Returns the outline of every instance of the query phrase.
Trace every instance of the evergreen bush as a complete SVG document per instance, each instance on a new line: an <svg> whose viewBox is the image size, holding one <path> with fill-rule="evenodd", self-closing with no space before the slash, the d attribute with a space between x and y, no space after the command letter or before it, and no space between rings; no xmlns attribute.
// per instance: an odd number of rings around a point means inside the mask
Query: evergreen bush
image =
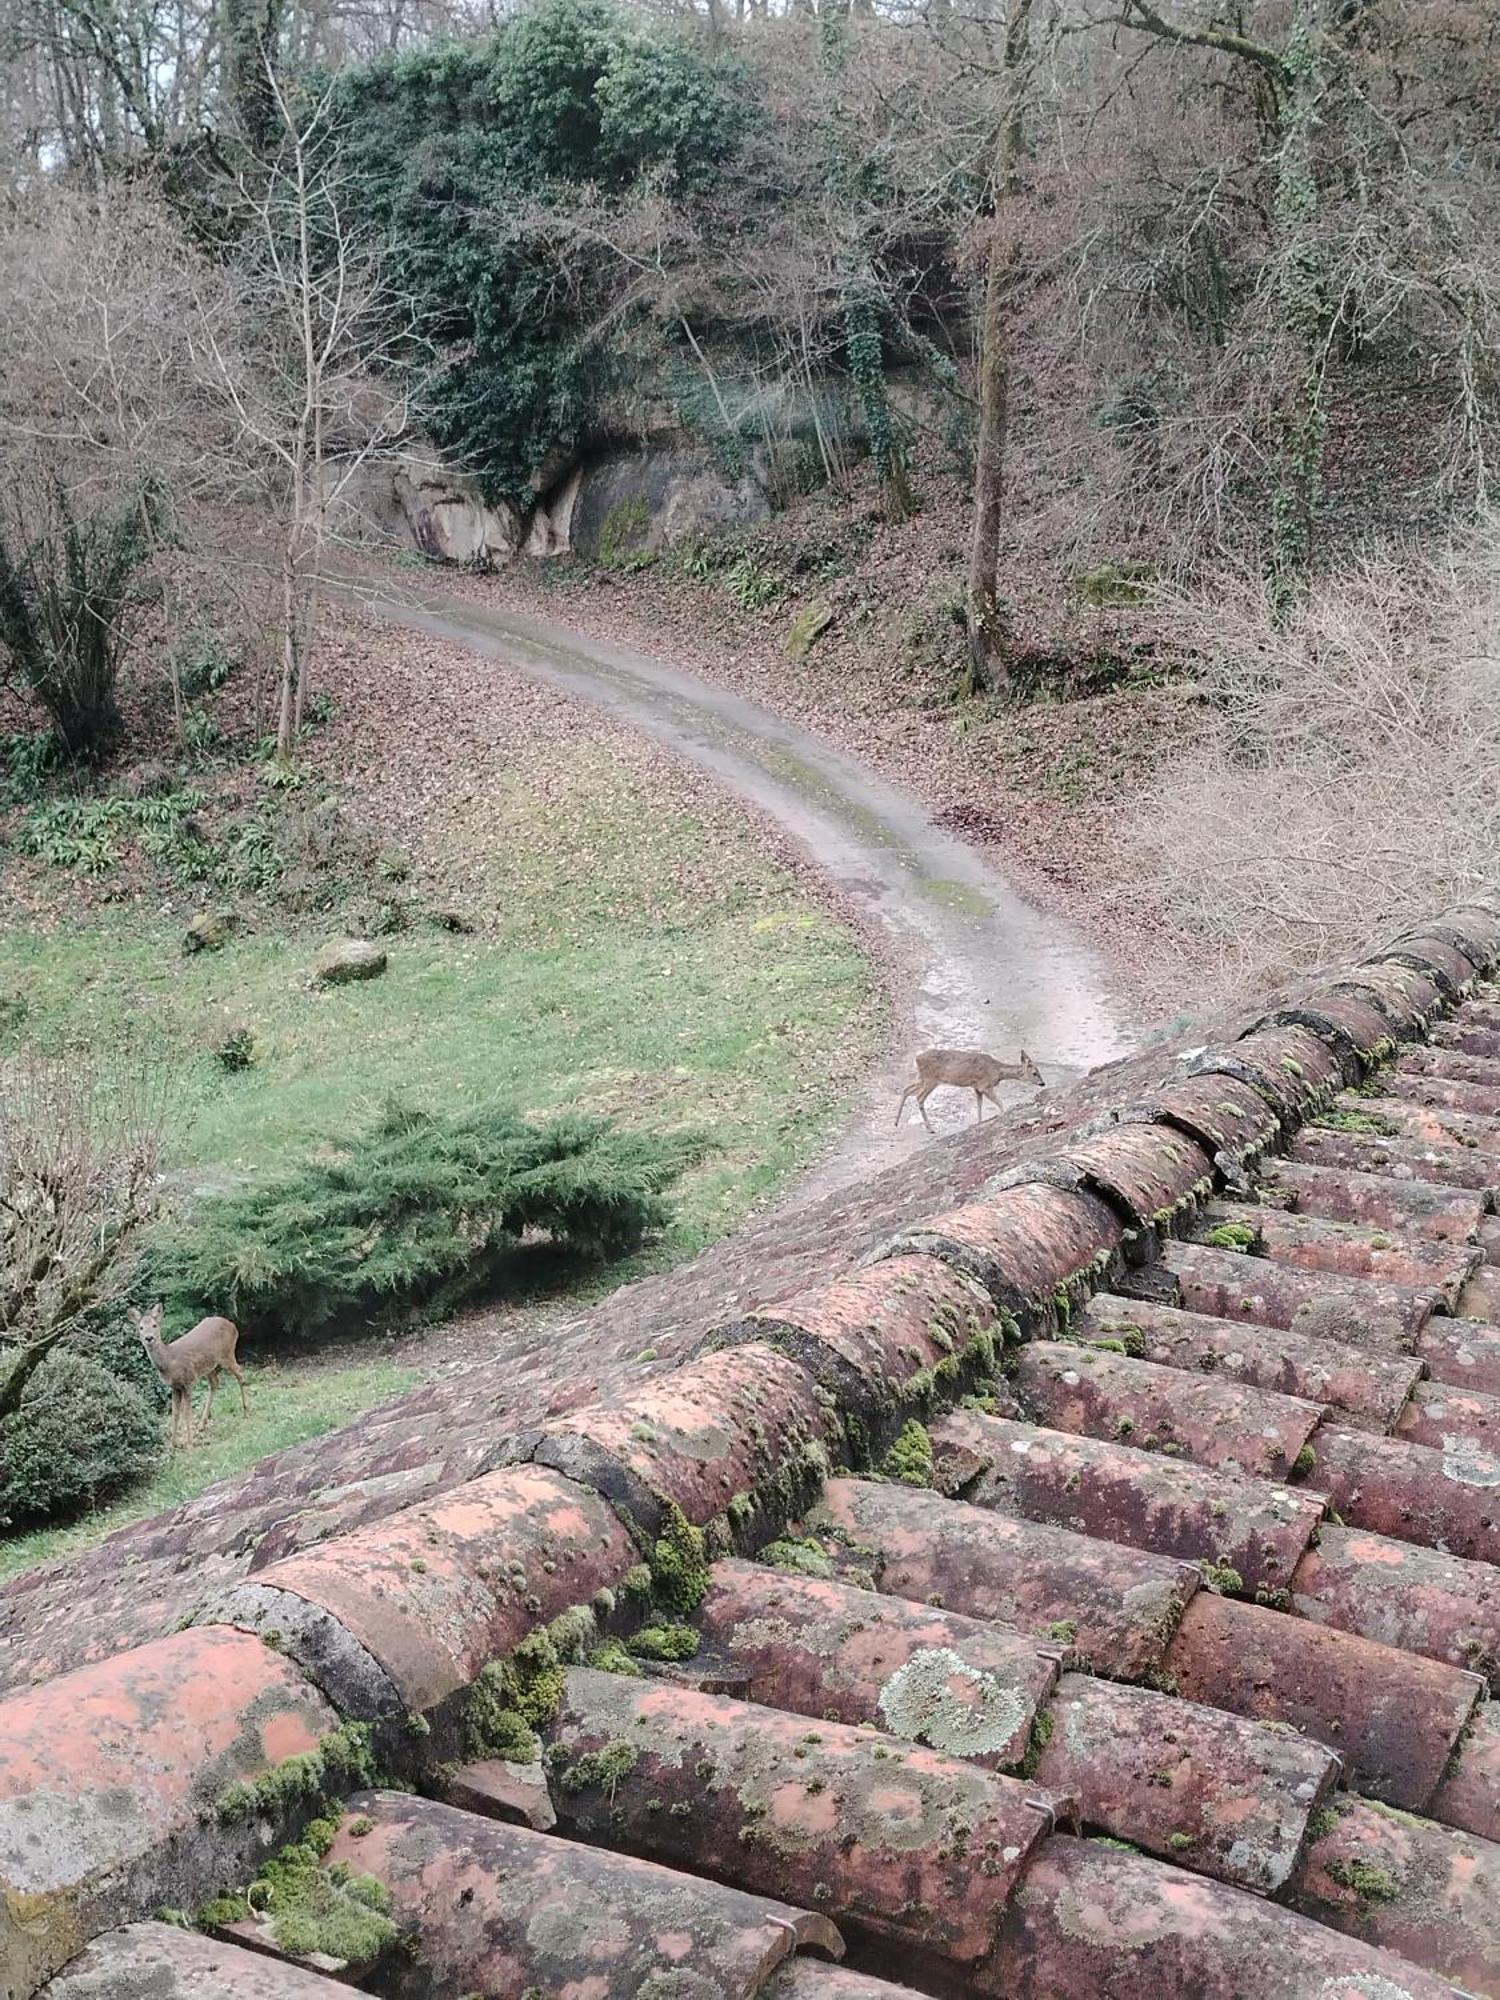
<svg viewBox="0 0 1500 2000"><path fill-rule="evenodd" d="M0 1423L0 1526L70 1512L122 1487L145 1474L157 1460L164 1441L160 1414L141 1391L90 1354L60 1349L50 1354L32 1374L17 1412Z"/></svg>
<svg viewBox="0 0 1500 2000"><path fill-rule="evenodd" d="M154 1280L174 1319L221 1311L249 1332L307 1337L344 1323L418 1305L445 1309L495 1283L529 1232L541 1232L573 1258L612 1257L630 1250L668 1218L662 1196L700 1147L695 1139L626 1133L607 1121L569 1114L535 1126L500 1106L448 1118L393 1102L372 1129L320 1154L278 1178L210 1198L160 1245Z"/></svg>

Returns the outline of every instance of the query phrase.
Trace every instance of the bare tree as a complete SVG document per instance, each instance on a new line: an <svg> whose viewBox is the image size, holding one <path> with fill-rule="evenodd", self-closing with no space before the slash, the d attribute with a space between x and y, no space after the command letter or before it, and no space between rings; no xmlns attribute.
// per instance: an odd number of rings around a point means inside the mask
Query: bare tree
<svg viewBox="0 0 1500 2000"><path fill-rule="evenodd" d="M152 1058L126 1055L99 1068L76 1051L66 1055L25 1054L0 1074L0 1420L18 1408L27 1382L46 1355L78 1333L87 1314L122 1300L129 1287L142 1232L156 1211L159 1161L168 1103L166 1070Z"/></svg>
<svg viewBox="0 0 1500 2000"><path fill-rule="evenodd" d="M329 92L304 106L268 64L267 93L278 121L280 143L268 162L246 170L237 183L237 201L243 226L237 284L228 300L216 287L205 295L192 323L203 380L232 418L249 485L269 508L277 524L281 630L276 752L284 761L293 758L303 718L316 633L320 569L339 501L364 466L407 431L420 340L418 308L389 278L385 243L360 220L356 188L344 169L333 127Z"/></svg>
<svg viewBox="0 0 1500 2000"><path fill-rule="evenodd" d="M972 687L990 687L1004 680L1005 625L999 589L999 566L1004 517L1011 372L1011 338L1007 320L1007 298L1019 259L1020 241L1007 216L1020 190L1020 168L1024 139L1024 85L1029 47L1032 0L1008 0L995 122L996 134L989 184L995 213L991 222L978 341L978 434L967 599Z"/></svg>

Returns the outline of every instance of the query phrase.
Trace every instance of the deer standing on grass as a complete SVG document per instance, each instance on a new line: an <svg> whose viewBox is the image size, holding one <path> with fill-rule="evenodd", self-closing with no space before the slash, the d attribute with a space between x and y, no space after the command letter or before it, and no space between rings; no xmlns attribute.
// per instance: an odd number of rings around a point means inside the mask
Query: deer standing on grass
<svg viewBox="0 0 1500 2000"><path fill-rule="evenodd" d="M196 1383L207 1376L208 1396L198 1437L206 1433L222 1370L227 1370L239 1383L242 1414L250 1413L244 1373L236 1358L238 1330L232 1321L218 1316L207 1317L169 1344L160 1335L163 1307L159 1302L144 1313L131 1314L148 1357L171 1391L171 1450L177 1451L180 1426L185 1425L185 1445L194 1443L193 1398Z"/></svg>
<svg viewBox="0 0 1500 2000"><path fill-rule="evenodd" d="M932 1131L925 1109L925 1100L937 1086L948 1085L972 1089L976 1099L976 1122L982 1122L984 1101L987 1097L997 1110L1004 1109L994 1095L994 1086L1002 1080L1021 1080L1042 1087L1045 1081L1035 1062L1021 1049L1018 1063L1009 1064L982 1052L931 1048L915 1055L916 1075L904 1088L895 1118L898 1128L908 1099L914 1097L924 1125Z"/></svg>

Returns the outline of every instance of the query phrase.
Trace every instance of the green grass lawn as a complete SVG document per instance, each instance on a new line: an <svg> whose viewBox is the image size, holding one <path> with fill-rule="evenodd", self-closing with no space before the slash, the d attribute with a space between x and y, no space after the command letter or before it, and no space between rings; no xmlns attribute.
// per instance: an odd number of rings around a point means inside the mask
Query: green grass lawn
<svg viewBox="0 0 1500 2000"><path fill-rule="evenodd" d="M389 937L386 975L334 990L310 990L308 968L338 920L280 923L262 906L220 952L184 955L180 942L191 904L96 908L87 918L30 928L0 917L0 1063L23 1044L93 1047L143 1029L170 1051L178 1081L167 1159L173 1205L189 1204L196 1193L274 1171L369 1120L393 1092L437 1111L498 1099L531 1114L573 1108L611 1114L654 1131L703 1131L710 1149L675 1192L675 1218L665 1236L629 1265L582 1278L586 1290L685 1256L722 1234L817 1150L856 1089L880 1030L878 987L854 938L761 848L742 819L722 803L660 785L660 775L595 745L571 743L565 759L503 774L443 836L456 867L440 875L431 851L413 858L411 928ZM167 1506L295 1437L313 1436L415 1377L397 1368L281 1365L252 1355L253 1421L222 1397L211 1444L79 1525L0 1542L0 1574L96 1539L120 1522ZM422 919L423 903L461 901L480 924L474 935L450 932ZM228 1073L211 1054L232 1028L254 1034L253 1065Z"/></svg>

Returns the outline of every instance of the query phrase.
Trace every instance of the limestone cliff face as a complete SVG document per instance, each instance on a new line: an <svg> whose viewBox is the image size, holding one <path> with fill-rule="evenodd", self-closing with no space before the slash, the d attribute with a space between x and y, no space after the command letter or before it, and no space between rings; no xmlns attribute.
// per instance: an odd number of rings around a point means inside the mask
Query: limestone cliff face
<svg viewBox="0 0 1500 2000"><path fill-rule="evenodd" d="M499 566L520 553L538 557L574 553L606 561L662 548L689 536L752 524L770 517L772 507L766 484L753 471L736 480L727 476L706 446L671 443L596 454L570 469L527 513L509 503L486 501L473 477L443 467L435 455L409 455L364 466L344 485L339 499L339 532L350 540L383 542L416 550L434 560L479 567Z"/></svg>

